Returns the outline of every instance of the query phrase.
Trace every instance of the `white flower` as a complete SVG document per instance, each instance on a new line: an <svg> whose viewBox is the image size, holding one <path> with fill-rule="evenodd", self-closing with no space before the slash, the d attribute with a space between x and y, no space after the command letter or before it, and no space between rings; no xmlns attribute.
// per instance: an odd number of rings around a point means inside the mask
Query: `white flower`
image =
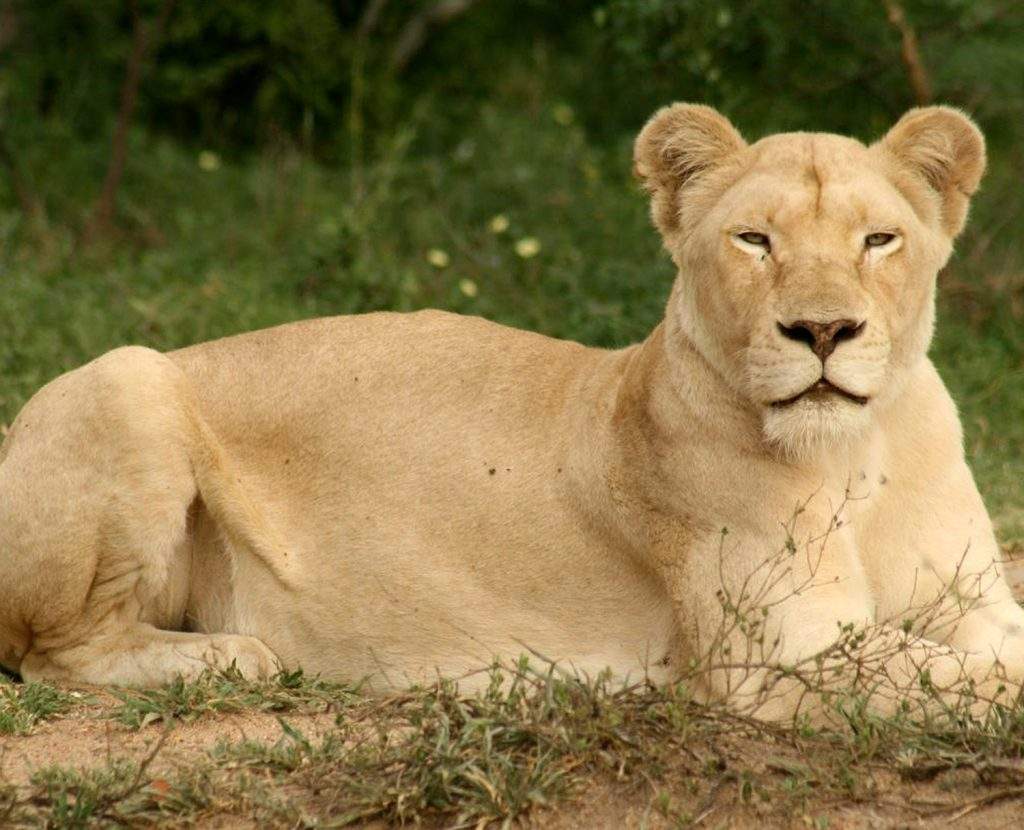
<svg viewBox="0 0 1024 830"><path fill-rule="evenodd" d="M472 279L464 278L459 281L459 290L466 296L472 298L477 296L478 292L478 286Z"/></svg>
<svg viewBox="0 0 1024 830"><path fill-rule="evenodd" d="M428 251L426 255L427 261L436 268L441 269L446 268L450 262L450 257L443 249L433 248Z"/></svg>
<svg viewBox="0 0 1024 830"><path fill-rule="evenodd" d="M498 214L491 218L488 224L488 227L491 233L497 234L501 234L507 231L510 225L507 215L503 214Z"/></svg>
<svg viewBox="0 0 1024 830"><path fill-rule="evenodd" d="M518 240L515 244L514 249L516 254L520 257L526 259L531 258L537 255L541 248L540 242L534 237L525 237Z"/></svg>

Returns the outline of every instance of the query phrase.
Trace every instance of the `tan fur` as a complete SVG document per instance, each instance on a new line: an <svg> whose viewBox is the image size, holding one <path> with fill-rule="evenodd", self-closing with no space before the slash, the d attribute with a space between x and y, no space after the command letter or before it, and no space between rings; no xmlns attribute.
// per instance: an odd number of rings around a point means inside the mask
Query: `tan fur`
<svg viewBox="0 0 1024 830"><path fill-rule="evenodd" d="M918 623L919 633L950 648L930 668L937 682L951 681L962 665L979 679L998 657L1011 679L1024 677L1024 617L999 573L993 530L966 464L955 407L928 358L936 281L984 168L983 139L968 118L948 108L913 110L874 146L827 134L777 134L749 146L723 116L706 107L676 105L658 112L636 141L636 169L652 195L653 218L679 271L663 321L643 344L617 351L597 350L446 313L382 314L308 321L161 354L142 348L119 349L48 384L24 407L0 453L0 662L28 677L146 686L233 661L252 676L295 666L387 690L442 675L470 674L493 659L530 651L584 672L669 682L707 649L724 591L736 593L766 557L791 549L785 576L769 590L766 624L782 662L795 663L834 642L838 624L889 621L953 587L963 615L954 623ZM807 345L782 332L843 319L866 324L821 362ZM717 666L697 692L741 701L754 692L742 667ZM921 641L885 664L891 683L912 682ZM824 376L866 404L828 392L780 405L818 380ZM760 707L764 716L791 715L800 702L793 694ZM895 231L900 243L882 253L865 245L866 234ZM738 237L746 231L770 235L770 252Z"/></svg>

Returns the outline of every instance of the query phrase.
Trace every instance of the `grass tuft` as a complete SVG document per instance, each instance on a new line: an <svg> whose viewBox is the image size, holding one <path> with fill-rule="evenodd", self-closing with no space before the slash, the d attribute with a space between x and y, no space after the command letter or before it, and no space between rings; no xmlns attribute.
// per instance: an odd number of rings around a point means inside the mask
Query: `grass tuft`
<svg viewBox="0 0 1024 830"><path fill-rule="evenodd" d="M301 670L279 673L267 683L247 682L233 666L222 672L208 671L192 682L179 679L164 687L145 690L114 690L113 694L121 701L111 712L109 717L132 729L141 729L153 723L180 720L190 721L210 713L226 713L246 711L278 712L299 711L328 711L347 706L355 696L351 687L305 676Z"/></svg>
<svg viewBox="0 0 1024 830"><path fill-rule="evenodd" d="M0 677L0 735L23 735L28 733L36 723L67 711L76 701L76 697L47 683L33 682L20 685Z"/></svg>

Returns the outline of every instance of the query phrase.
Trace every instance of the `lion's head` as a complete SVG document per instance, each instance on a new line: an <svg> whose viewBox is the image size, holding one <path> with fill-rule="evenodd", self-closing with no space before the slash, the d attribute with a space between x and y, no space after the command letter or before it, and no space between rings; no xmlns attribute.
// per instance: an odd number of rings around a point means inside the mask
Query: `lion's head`
<svg viewBox="0 0 1024 830"><path fill-rule="evenodd" d="M878 409L896 397L905 378L926 353L933 328L935 279L965 221L970 197L977 188L985 166L984 139L975 124L959 111L941 106L911 110L880 141L869 146L839 135L807 133L778 134L748 145L726 118L707 106L677 104L658 111L636 139L635 168L652 197L652 216L680 272L668 307L668 331L689 338L722 378L759 414L766 441L789 452L803 453L834 444L861 432Z"/></svg>

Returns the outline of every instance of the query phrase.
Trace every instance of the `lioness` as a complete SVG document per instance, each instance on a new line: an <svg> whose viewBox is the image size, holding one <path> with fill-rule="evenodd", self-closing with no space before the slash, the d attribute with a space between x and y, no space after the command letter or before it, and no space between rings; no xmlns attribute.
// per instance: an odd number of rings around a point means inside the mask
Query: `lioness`
<svg viewBox="0 0 1024 830"><path fill-rule="evenodd" d="M763 717L791 716L801 704L799 685L764 699L768 664L794 667L825 653L844 633L877 623L871 692L882 707L915 682L926 658L931 686L944 690L964 672L987 695L1024 678L1024 617L1000 573L993 530L965 460L956 409L926 353L933 329L936 275L949 256L985 167L984 138L966 115L945 106L911 110L873 146L831 134L782 133L748 145L726 118L707 106L677 104L656 113L635 141L635 168L652 198L652 217L679 272L663 320L642 344L609 352L446 313L375 314L300 322L162 354L139 346L117 349L47 384L20 412L0 453L0 662L27 678L145 686L231 664L252 677L295 666L387 690L441 675L475 678L494 658L533 653L580 672L669 683L706 658L697 693L751 704Z"/></svg>

